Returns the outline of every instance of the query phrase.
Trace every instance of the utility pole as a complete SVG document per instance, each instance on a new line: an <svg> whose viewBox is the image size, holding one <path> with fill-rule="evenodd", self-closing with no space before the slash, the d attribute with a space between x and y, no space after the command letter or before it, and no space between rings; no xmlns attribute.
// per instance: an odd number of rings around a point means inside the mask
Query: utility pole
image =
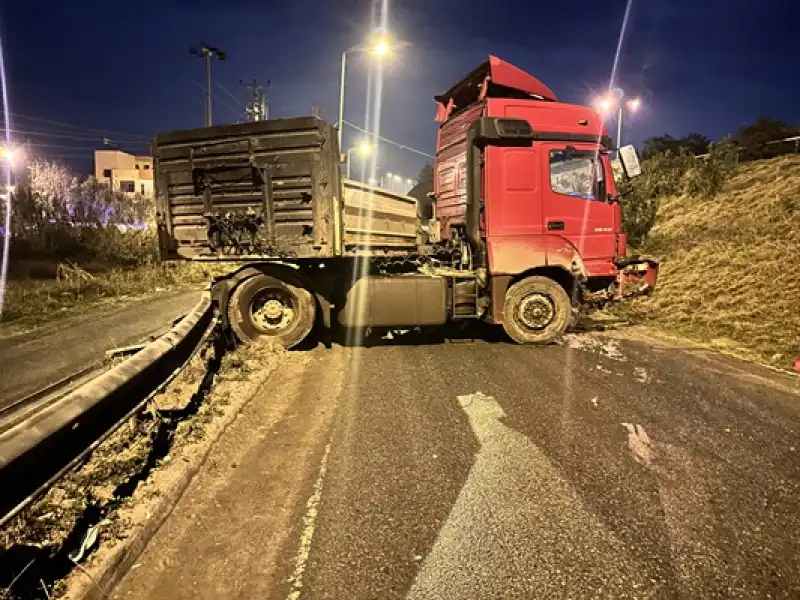
<svg viewBox="0 0 800 600"><path fill-rule="evenodd" d="M245 115L247 121L256 121L267 120L269 117L269 107L265 92L265 87L268 88L271 82L267 81L266 86L260 84L255 79L250 83L245 83L240 80L240 85L244 86L250 93L250 98L246 103Z"/></svg>
<svg viewBox="0 0 800 600"><path fill-rule="evenodd" d="M190 48L191 54L205 59L206 89L205 114L205 126L212 126L212 91L211 62L212 58L216 58L219 60L226 60L226 53L218 48L212 47L202 42L200 48Z"/></svg>

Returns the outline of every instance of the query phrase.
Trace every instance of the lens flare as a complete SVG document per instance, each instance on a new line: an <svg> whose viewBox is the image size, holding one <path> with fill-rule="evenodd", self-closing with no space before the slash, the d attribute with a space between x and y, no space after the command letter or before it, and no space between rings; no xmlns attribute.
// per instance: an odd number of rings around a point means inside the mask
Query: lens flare
<svg viewBox="0 0 800 600"><path fill-rule="evenodd" d="M5 188L4 199L5 200L3 230L2 235L3 239L2 254L0 269L0 317L3 313L9 258L11 230L11 213L12 165L10 159L2 167L2 184ZM10 110L8 98L3 41L0 37L0 82L5 120L5 137L6 147L10 153L9 158L13 157L13 151L10 150L11 146Z"/></svg>

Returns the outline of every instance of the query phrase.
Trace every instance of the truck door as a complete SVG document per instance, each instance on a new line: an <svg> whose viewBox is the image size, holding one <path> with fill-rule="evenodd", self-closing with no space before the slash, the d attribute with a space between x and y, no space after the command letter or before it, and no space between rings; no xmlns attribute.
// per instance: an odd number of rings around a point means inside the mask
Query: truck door
<svg viewBox="0 0 800 600"><path fill-rule="evenodd" d="M593 276L613 275L615 271L612 261L615 255L615 222L614 205L608 201L607 171L604 167L602 156L596 154L593 144L559 142L539 144L542 169L544 177L542 189L543 229L546 235L559 236L566 239L578 249L588 272Z"/></svg>

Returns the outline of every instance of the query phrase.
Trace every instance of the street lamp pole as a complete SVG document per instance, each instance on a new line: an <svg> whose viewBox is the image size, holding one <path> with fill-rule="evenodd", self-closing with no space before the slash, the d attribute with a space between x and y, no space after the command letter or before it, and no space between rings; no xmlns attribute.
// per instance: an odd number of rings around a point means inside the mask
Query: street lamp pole
<svg viewBox="0 0 800 600"><path fill-rule="evenodd" d="M345 96L345 89L347 54L350 52L365 52L373 54L376 58L381 59L388 55L395 50L412 45L408 42L401 42L391 45L384 34L380 38L373 43L364 45L359 45L342 52L341 59L340 81L339 94L337 133L337 138L339 146L339 152L342 152Z"/></svg>
<svg viewBox="0 0 800 600"><path fill-rule="evenodd" d="M619 160L619 150L622 145L622 134L623 110L621 101L618 105L617 114L617 157Z"/></svg>
<svg viewBox="0 0 800 600"><path fill-rule="evenodd" d="M340 153L341 151L343 140L343 124L344 112L345 90L346 60L347 50L342 52L341 61L340 86L339 95L338 117L337 126L337 135L339 150ZM348 170L349 168L349 161L348 163Z"/></svg>

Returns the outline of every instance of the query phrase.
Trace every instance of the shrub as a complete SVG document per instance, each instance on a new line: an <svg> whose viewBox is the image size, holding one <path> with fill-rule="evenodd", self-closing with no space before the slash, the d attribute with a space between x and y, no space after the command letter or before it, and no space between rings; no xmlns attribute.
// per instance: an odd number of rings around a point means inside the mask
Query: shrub
<svg viewBox="0 0 800 600"><path fill-rule="evenodd" d="M156 259L157 245L154 224L154 207L152 201L139 195L129 196L112 190L92 177L81 180L65 166L40 160L30 163L26 180L17 186L12 198L11 228L2 234L11 236L11 261L30 259L55 261L102 262L112 265L150 264ZM0 207L0 217L4 217L5 207Z"/></svg>
<svg viewBox="0 0 800 600"><path fill-rule="evenodd" d="M654 224L661 199L674 196L686 196L696 200L713 198L721 191L731 169L736 164L737 150L736 145L727 139L715 145L711 145L709 155L699 158L694 156L683 148L676 154L669 150L652 157L642 163L642 173L637 179L620 183L620 191L622 198L623 228L632 246L637 246L644 242Z"/></svg>

